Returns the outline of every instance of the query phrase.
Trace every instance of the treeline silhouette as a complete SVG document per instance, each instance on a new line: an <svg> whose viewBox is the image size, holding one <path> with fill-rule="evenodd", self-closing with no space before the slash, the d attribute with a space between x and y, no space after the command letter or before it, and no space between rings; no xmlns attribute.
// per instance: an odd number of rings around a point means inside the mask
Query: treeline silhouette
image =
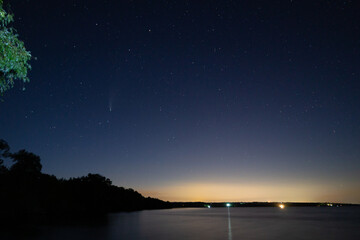
<svg viewBox="0 0 360 240"><path fill-rule="evenodd" d="M148 197L148 199L132 189L127 189L113 185L110 179L100 175L90 173L86 176L67 179L59 179L52 175L46 174L41 172L42 166L40 162L40 157L30 152L23 150L13 153L10 152L10 148L6 141L0 139L0 221L4 222L35 221L54 221L96 217L111 212L169 208L171 203ZM3 163L6 158L12 160L12 165L8 168Z"/></svg>

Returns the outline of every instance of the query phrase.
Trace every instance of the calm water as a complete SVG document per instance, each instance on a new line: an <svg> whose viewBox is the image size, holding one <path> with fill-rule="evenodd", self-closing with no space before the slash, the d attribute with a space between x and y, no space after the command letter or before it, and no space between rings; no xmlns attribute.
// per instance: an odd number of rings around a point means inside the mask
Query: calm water
<svg viewBox="0 0 360 240"><path fill-rule="evenodd" d="M119 240L123 239L140 240L154 239L158 240L203 239L216 239L227 240L244 239L248 240L255 239L277 240L286 239L342 239L360 239L360 208L354 207L332 208L318 208L314 207L304 208L294 208L282 209L276 208L243 208L183 209L143 211L139 212L113 214L109 216L106 223L95 225L82 226L40 227L34 232L32 237L27 236L26 239L45 240L73 240L92 240L96 239L107 240Z"/></svg>

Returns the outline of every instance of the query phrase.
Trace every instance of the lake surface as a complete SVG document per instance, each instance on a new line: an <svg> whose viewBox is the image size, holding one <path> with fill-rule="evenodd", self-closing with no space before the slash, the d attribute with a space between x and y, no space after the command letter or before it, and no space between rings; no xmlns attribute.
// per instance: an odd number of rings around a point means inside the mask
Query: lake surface
<svg viewBox="0 0 360 240"><path fill-rule="evenodd" d="M124 239L137 240L147 240L151 239L162 240L177 240L184 239L188 240L211 239L228 240L243 239L247 240L256 239L273 240L292 239L324 239L328 240L335 239L360 239L360 207L325 208L311 207L291 207L283 209L277 208L259 208L240 208L184 209L156 210L113 214L109 215L107 221L102 223L84 226L75 225L71 226L48 226L38 227L31 236L22 237L26 239L43 240L98 240L120 240Z"/></svg>

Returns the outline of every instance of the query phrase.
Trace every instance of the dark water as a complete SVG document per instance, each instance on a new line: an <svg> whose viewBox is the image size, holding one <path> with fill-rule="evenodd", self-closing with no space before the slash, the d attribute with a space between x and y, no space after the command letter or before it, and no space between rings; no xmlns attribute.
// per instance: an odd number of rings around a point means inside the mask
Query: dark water
<svg viewBox="0 0 360 240"><path fill-rule="evenodd" d="M342 239L360 239L360 208L356 207L328 208L319 208L315 207L299 208L294 207L285 209L273 208L238 208L188 209L157 210L114 214L110 215L105 223L83 226L76 225L70 226L63 226L39 227L29 236L24 237L24 239L45 240L89 240L100 239L119 240L123 239L140 240L154 239L158 240L201 239L216 239L227 240L244 239L248 240L255 239L273 240L292 239Z"/></svg>

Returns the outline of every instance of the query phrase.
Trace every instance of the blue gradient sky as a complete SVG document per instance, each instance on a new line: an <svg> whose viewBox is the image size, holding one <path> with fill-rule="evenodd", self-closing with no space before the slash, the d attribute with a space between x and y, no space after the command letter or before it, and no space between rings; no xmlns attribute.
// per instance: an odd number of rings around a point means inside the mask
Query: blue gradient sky
<svg viewBox="0 0 360 240"><path fill-rule="evenodd" d="M80 1L11 0L11 8L15 15L15 27L28 48L37 59L32 62L31 83L24 85L19 83L3 96L4 101L0 103L0 137L8 141L14 151L24 148L41 156L44 172L67 178L94 172L107 176L117 185L134 188L144 194L175 201L268 201L339 201L360 203L360 88L359 7L352 1L211 1L202 4L186 1Z"/></svg>

